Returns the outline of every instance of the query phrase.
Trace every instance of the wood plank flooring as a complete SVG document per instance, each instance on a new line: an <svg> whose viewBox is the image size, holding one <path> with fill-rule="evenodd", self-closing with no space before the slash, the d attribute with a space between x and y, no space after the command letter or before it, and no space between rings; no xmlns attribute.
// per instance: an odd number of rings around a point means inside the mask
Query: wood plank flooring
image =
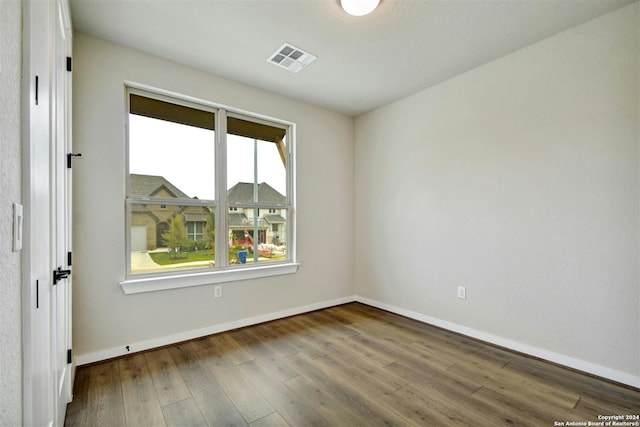
<svg viewBox="0 0 640 427"><path fill-rule="evenodd" d="M74 401L68 406L66 426L345 426L553 426L568 422L598 422L598 415L640 415L640 391L614 384L498 348L390 313L357 303L344 305L219 334L80 368L77 372L74 389Z"/></svg>

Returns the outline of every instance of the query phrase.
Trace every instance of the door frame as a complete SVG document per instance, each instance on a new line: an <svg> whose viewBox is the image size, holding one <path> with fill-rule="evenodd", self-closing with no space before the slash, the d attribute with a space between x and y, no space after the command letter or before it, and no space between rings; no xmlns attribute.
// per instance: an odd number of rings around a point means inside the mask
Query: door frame
<svg viewBox="0 0 640 427"><path fill-rule="evenodd" d="M72 176L68 154L72 152L71 125L71 64L67 59L72 57L72 34L69 7L67 0L52 0L55 4L52 29L54 35L53 40L52 111L51 118L54 131L52 135L51 194L52 242L52 267L71 271L72 221L72 191L71 182ZM66 278L59 280L52 290L52 356L53 372L55 425L63 426L65 418L67 404L71 401L73 376L71 326L71 306L72 276L70 273Z"/></svg>

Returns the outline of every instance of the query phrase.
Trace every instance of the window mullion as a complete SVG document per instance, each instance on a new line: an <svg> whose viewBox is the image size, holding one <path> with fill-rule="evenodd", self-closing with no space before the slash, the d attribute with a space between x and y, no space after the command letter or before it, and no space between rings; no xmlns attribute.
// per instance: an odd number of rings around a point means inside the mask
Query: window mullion
<svg viewBox="0 0 640 427"><path fill-rule="evenodd" d="M224 267L228 265L228 240L229 236L228 225L227 181L227 117L226 110L220 109L216 115L216 125L217 131L215 135L216 139L216 197L219 202L215 220L216 224L216 240L215 238L216 264L219 267Z"/></svg>
<svg viewBox="0 0 640 427"><path fill-rule="evenodd" d="M126 250L125 254L126 270L127 273L131 272L131 245L132 247L131 238L131 229L132 221L131 216L132 204L130 198L125 198L125 213L126 211L125 225L126 229L125 230L126 235L125 240ZM129 185L127 185L127 192L129 192ZM129 174L127 174L127 181L129 178Z"/></svg>
<svg viewBox="0 0 640 427"><path fill-rule="evenodd" d="M286 240L288 247L288 257L292 260L296 260L296 240L295 229L296 212L295 199L294 195L296 191L296 176L295 178L296 168L295 161L296 157L294 152L296 133L295 124L291 124L287 132L288 137L286 147L286 165L287 205L287 215L285 224Z"/></svg>

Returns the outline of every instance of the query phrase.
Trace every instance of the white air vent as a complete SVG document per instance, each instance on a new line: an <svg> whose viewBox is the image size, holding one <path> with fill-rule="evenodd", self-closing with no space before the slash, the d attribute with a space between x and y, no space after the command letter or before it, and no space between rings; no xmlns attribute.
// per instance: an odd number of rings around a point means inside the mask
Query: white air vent
<svg viewBox="0 0 640 427"><path fill-rule="evenodd" d="M311 54L286 43L281 47L272 55L266 61L296 73L314 61L317 57Z"/></svg>

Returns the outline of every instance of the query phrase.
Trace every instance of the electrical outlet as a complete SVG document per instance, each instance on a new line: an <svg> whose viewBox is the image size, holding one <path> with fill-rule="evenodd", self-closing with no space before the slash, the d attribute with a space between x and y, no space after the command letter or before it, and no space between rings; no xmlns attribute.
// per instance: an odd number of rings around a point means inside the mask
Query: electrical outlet
<svg viewBox="0 0 640 427"><path fill-rule="evenodd" d="M214 286L214 298L218 298L222 297L222 285L218 285Z"/></svg>
<svg viewBox="0 0 640 427"><path fill-rule="evenodd" d="M466 299L466 287L462 286L459 286L457 289L457 295L459 299Z"/></svg>

